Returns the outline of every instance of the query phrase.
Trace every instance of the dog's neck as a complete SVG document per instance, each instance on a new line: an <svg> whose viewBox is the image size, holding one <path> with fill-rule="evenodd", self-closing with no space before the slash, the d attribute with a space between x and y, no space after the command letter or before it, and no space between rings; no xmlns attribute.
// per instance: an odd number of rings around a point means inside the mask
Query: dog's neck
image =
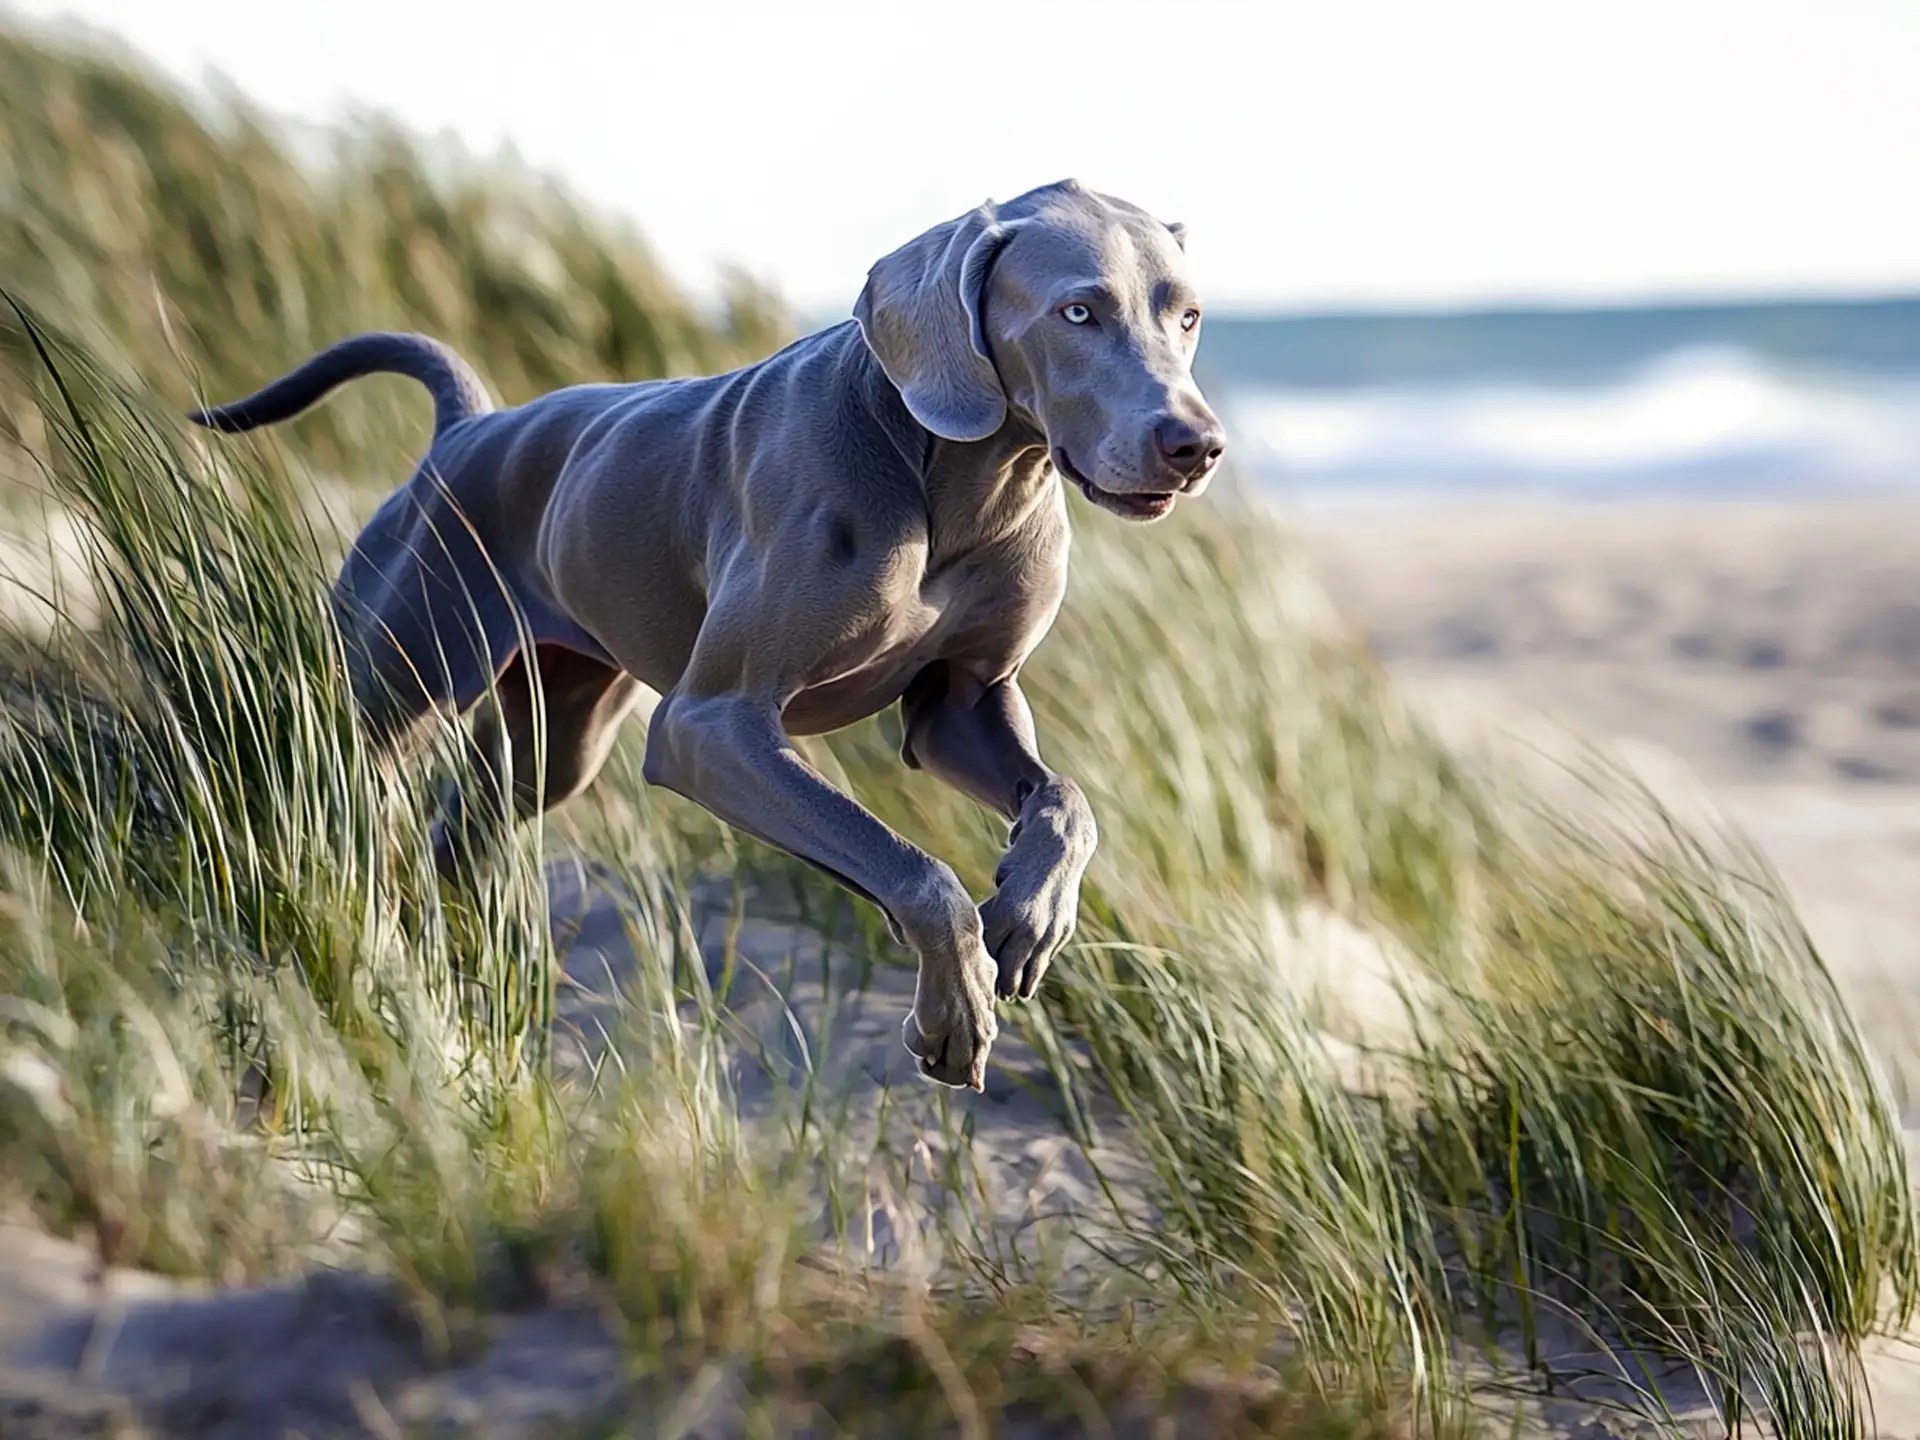
<svg viewBox="0 0 1920 1440"><path fill-rule="evenodd" d="M996 434L982 441L962 443L931 436L930 462L923 478L931 527L930 568L937 568L959 555L1003 538L1029 521L1037 506L1046 501L1051 487L1060 483L1050 465L1044 437L1032 428L1010 419Z"/></svg>
<svg viewBox="0 0 1920 1440"><path fill-rule="evenodd" d="M997 433L975 442L952 441L931 433L911 415L898 391L854 329L861 383L854 389L863 406L917 480L926 500L931 542L928 567L936 570L960 555L1011 533L1028 519L1059 481L1050 463L1044 433L1011 411Z"/></svg>

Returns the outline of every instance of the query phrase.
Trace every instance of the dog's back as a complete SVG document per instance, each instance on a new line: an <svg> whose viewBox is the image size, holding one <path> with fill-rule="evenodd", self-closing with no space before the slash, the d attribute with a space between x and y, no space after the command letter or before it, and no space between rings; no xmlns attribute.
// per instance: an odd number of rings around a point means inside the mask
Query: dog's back
<svg viewBox="0 0 1920 1440"><path fill-rule="evenodd" d="M424 336L377 333L344 340L242 400L194 414L195 421L228 434L289 420L352 378L395 372L421 381L436 402L432 441L410 479L384 502L355 542L335 584L336 609L360 654L355 687L382 732L404 729L432 705L463 711L526 643L555 645L612 664L590 632L596 612L635 607L655 617L640 679L663 692L678 679L706 614L709 560L744 526L772 524L798 497L767 479L774 471L851 469L881 480L862 497L868 509L911 511L910 422L876 426L859 392L878 378L852 323L800 338L770 357L722 375L568 386L514 406L496 409L476 373L449 348Z"/></svg>

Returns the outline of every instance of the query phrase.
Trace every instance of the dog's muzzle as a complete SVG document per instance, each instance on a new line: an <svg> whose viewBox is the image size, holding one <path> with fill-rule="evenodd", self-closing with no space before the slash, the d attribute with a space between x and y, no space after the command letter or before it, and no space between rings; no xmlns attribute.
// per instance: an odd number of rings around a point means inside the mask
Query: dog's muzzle
<svg viewBox="0 0 1920 1440"><path fill-rule="evenodd" d="M1052 448L1052 463L1060 473L1079 487L1088 500L1101 508L1130 519L1146 521L1162 518L1172 510L1180 494L1194 482L1190 481L1164 491L1142 492L1120 492L1103 489L1076 468L1064 447Z"/></svg>

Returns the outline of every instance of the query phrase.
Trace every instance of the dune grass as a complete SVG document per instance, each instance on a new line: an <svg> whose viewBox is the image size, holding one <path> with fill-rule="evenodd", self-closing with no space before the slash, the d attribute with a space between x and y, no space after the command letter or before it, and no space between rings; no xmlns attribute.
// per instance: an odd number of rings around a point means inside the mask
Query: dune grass
<svg viewBox="0 0 1920 1440"><path fill-rule="evenodd" d="M746 1386L774 1423L823 1412L848 1433L990 1432L1027 1414L1182 1415L1188 1434L1380 1435L1468 1428L1467 1398L1566 1378L1572 1351L1628 1367L1617 1389L1650 1413L1700 1387L1732 1424L1763 1410L1780 1435L1867 1434L1850 1370L1863 1337L1911 1317L1920 1271L1908 1170L1885 1089L1815 951L1758 858L1672 822L1653 798L1600 773L1585 805L1463 767L1408 714L1311 585L1276 525L1227 496L1144 532L1080 508L1070 602L1025 678L1051 761L1087 785L1103 830L1076 940L1038 1005L1010 1015L1072 1094L1109 1096L1152 1171L1147 1209L1085 1220L1113 1264L1089 1297L952 1224L930 1277L874 1272L830 1195L871 1195L877 1165L830 1122L770 1132L744 1114L728 1082L728 1020L694 948L694 892L719 875L750 904L781 888L867 962L899 962L877 919L804 870L638 783L638 723L588 801L521 842L474 899L442 895L424 842L430 781L465 755L450 727L417 765L376 766L354 730L323 593L338 538L309 519L312 476L391 481L418 416L345 397L261 448L211 445L172 419L197 377L226 394L351 328L429 328L461 345L509 398L562 381L722 365L771 343L759 320L698 318L629 239L527 182L465 171L448 181L396 136L348 138L314 171L239 107L209 121L127 68L3 39L0 104L26 197L0 247L27 294L58 294L78 342L22 310L0 312L14 476L80 522L92 601L47 635L20 629L0 644L0 1192L120 1262L231 1281L337 1263L391 1274L447 1345L488 1310L584 1284L611 1301L634 1358L636 1406L670 1406L719 1376ZM555 1063L544 859L577 848L623 874L637 971L610 1063L584 1073ZM808 746L823 768L983 889L1003 836L979 809L898 766L896 720L885 716ZM1306 984L1335 925L1383 966L1373 995ZM182 335L149 321L156 284Z"/></svg>
<svg viewBox="0 0 1920 1440"><path fill-rule="evenodd" d="M589 210L561 186L502 157L484 160L424 145L373 114L351 125L292 137L242 96L188 97L149 77L135 59L96 44L58 43L0 24L0 275L12 292L52 304L102 363L180 408L202 395L240 395L342 336L403 321L445 339L476 363L503 401L518 402L582 375L636 379L721 369L768 352L787 336L789 321L777 299L743 273L724 276L718 314L692 305L634 232ZM318 474L386 480L416 442L402 381L376 380L347 392L302 430L302 458ZM16 347L0 352L0 402L13 399L33 360Z"/></svg>

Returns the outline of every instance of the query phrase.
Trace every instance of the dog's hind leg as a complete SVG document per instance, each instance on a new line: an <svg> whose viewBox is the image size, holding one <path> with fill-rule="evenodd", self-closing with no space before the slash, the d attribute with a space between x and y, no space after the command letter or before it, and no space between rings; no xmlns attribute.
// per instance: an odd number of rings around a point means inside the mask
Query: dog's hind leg
<svg viewBox="0 0 1920 1440"><path fill-rule="evenodd" d="M545 717L543 785L536 804L541 810L554 808L584 791L601 770L616 740L620 726L635 708L643 691L640 682L617 667L555 645L542 645L536 650ZM528 737L528 759L531 770L533 736ZM531 801L523 814L532 814Z"/></svg>
<svg viewBox="0 0 1920 1440"><path fill-rule="evenodd" d="M334 611L347 644L349 672L357 705L376 746L390 750L404 741L431 710L459 716L471 708L506 669L523 641L523 621L506 582L459 511L424 466L411 482L388 498L364 528L344 563L333 590Z"/></svg>
<svg viewBox="0 0 1920 1440"><path fill-rule="evenodd" d="M368 731L383 750L399 748L430 712L457 717L479 706L468 741L466 773L443 793L434 831L434 857L443 878L458 878L460 856L479 862L508 832L513 818L526 818L583 790L604 761L615 731L638 698L639 684L617 668L580 627L537 596L518 593L430 469L424 466L405 489L388 498L359 536L335 586L335 605L349 640L354 693Z"/></svg>
<svg viewBox="0 0 1920 1440"><path fill-rule="evenodd" d="M593 781L609 754L621 724L638 702L641 684L621 670L558 644L543 644L533 648L535 686L524 650L511 661L475 721L473 765L466 785L450 789L434 833L434 860L443 877L451 880L493 852L510 828L506 793L512 792L512 819L525 820L575 797Z"/></svg>

